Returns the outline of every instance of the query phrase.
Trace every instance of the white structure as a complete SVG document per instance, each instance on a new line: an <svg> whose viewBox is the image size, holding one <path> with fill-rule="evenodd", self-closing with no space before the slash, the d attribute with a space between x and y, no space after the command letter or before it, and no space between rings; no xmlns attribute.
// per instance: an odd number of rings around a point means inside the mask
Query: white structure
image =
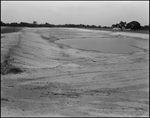
<svg viewBox="0 0 150 118"><path fill-rule="evenodd" d="M122 30L120 28L114 27L113 30Z"/></svg>

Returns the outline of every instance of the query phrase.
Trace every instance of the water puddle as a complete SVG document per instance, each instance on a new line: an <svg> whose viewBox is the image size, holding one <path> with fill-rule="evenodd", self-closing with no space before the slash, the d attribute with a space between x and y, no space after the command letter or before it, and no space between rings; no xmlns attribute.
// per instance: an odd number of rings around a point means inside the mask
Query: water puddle
<svg viewBox="0 0 150 118"><path fill-rule="evenodd" d="M143 47L149 47L149 43L146 39L146 41L141 39L129 38L117 37L107 38L109 37L105 38L106 37L102 38L98 37L99 38L91 37L93 38L84 37L86 38L73 39L69 39L59 40L55 42L62 44L69 45L74 48L76 48L88 50L101 51L99 52L109 53L120 54L118 53L125 54L132 53L141 51L145 51L145 48Z"/></svg>

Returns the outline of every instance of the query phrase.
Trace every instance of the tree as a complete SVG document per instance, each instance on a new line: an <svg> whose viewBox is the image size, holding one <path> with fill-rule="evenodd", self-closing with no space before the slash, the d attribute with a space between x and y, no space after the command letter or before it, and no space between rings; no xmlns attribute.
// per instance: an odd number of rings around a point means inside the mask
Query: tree
<svg viewBox="0 0 150 118"><path fill-rule="evenodd" d="M102 28L109 28L107 26L103 26Z"/></svg>
<svg viewBox="0 0 150 118"><path fill-rule="evenodd" d="M133 22L129 22L126 27L129 29L136 31L137 30L141 29L141 27L140 23L136 21L131 21Z"/></svg>
<svg viewBox="0 0 150 118"><path fill-rule="evenodd" d="M117 22L116 27L119 28L120 28L120 26Z"/></svg>
<svg viewBox="0 0 150 118"><path fill-rule="evenodd" d="M101 28L101 25L99 25L98 28Z"/></svg>
<svg viewBox="0 0 150 118"><path fill-rule="evenodd" d="M113 23L112 28L120 28L122 30L124 30L122 29L126 27L126 22L120 21L120 23L114 24Z"/></svg>
<svg viewBox="0 0 150 118"><path fill-rule="evenodd" d="M36 25L37 23L37 21L33 21L33 24Z"/></svg>
<svg viewBox="0 0 150 118"><path fill-rule="evenodd" d="M126 27L126 22L120 21L119 26L119 27L122 31L123 27Z"/></svg>
<svg viewBox="0 0 150 118"><path fill-rule="evenodd" d="M1 26L5 26L5 23L1 21Z"/></svg>
<svg viewBox="0 0 150 118"><path fill-rule="evenodd" d="M145 26L141 26L141 30L149 30L149 25L143 25Z"/></svg>
<svg viewBox="0 0 150 118"><path fill-rule="evenodd" d="M29 23L25 22L20 22L20 24L18 25L26 27L30 24Z"/></svg>
<svg viewBox="0 0 150 118"><path fill-rule="evenodd" d="M113 28L117 27L116 24L113 24L112 27Z"/></svg>
<svg viewBox="0 0 150 118"><path fill-rule="evenodd" d="M18 26L18 23L16 22L12 22L14 23L10 23L10 26Z"/></svg>

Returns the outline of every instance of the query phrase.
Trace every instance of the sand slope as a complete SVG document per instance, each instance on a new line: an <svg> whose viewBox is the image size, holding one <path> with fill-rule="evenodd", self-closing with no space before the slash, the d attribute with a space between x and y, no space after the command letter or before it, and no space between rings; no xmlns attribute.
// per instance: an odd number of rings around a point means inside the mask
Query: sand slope
<svg viewBox="0 0 150 118"><path fill-rule="evenodd" d="M76 34L64 34L67 33L57 29L51 29L50 33L48 29L39 29L26 28L16 33L2 34L1 39L1 106L2 116L148 116L149 114L149 51L135 53L130 55L124 54L109 54L73 49L71 47L55 43L54 41L64 37L66 35L71 37ZM79 29L78 33L80 33Z"/></svg>

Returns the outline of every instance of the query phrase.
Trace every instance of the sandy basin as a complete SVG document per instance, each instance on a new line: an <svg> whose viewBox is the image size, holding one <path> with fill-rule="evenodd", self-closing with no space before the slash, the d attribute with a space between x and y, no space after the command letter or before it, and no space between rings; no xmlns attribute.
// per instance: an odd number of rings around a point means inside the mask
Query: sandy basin
<svg viewBox="0 0 150 118"><path fill-rule="evenodd" d="M131 54L118 54L102 53L90 51L85 51L71 48L70 46L58 44L55 41L59 39L84 37L93 34L94 37L96 32L98 37L97 31L76 29L56 29L38 28L34 29L30 28L25 28L19 32L2 34L1 37L1 116L78 116L97 116L101 117L106 116L149 116L149 48L142 46L143 51ZM105 35L112 36L128 36L138 38L138 40L149 40L148 34L124 33L117 33L105 31L101 32L101 36ZM91 32L93 33L86 33Z"/></svg>

